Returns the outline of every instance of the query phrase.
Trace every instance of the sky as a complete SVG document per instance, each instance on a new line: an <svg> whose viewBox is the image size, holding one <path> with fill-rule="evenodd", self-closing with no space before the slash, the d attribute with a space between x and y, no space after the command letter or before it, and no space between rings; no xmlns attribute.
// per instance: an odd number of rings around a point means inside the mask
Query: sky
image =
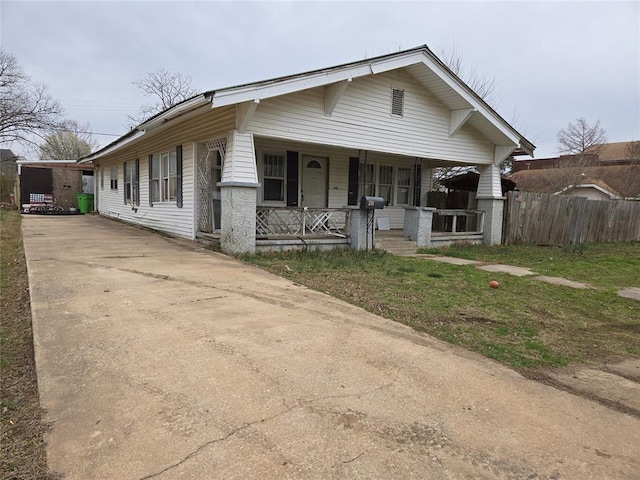
<svg viewBox="0 0 640 480"><path fill-rule="evenodd" d="M127 115L136 115L141 104L149 102L132 82L161 67L190 76L199 92L337 65L426 44L436 53L455 50L461 57L466 69L495 80L496 110L536 146L535 158L557 156L557 132L581 116L591 122L600 121L611 142L640 140L640 1L500 1L372 1L270 1L250 2L104 1L42 2L1 0L0 5L0 45L3 50L12 54L32 80L48 84L50 94L62 104L67 118L89 124L97 144L104 146L129 130ZM35 160L34 155L14 144L13 151Z"/></svg>

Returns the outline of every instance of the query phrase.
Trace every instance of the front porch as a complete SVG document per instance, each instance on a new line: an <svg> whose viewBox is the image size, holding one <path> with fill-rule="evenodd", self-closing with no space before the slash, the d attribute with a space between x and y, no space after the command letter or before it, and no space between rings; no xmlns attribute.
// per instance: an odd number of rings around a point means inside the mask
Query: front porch
<svg viewBox="0 0 640 480"><path fill-rule="evenodd" d="M258 137L233 131L227 138L199 144L197 150L196 214L197 218L196 237L218 237L223 250L230 253L261 251L343 248L368 249L374 246L368 218L357 206L362 195L383 197L385 209L375 212L376 218L387 221L380 225L372 223L373 227L403 231L407 240L417 240L417 247L437 247L459 242L500 243L502 204L501 192L495 186L499 171L496 164L478 165L481 179L477 195L461 208L433 208L428 219L414 217L412 210L423 210L429 203L434 168L452 164L446 160L426 159L376 151L356 150L330 145L323 145L273 138Z"/></svg>
<svg viewBox="0 0 640 480"><path fill-rule="evenodd" d="M384 209L372 214L358 208L326 208L257 206L256 211L255 240L255 252L294 251L298 250L369 249L375 248L404 253L414 253L419 247L436 248L459 243L482 244L484 236L484 211L473 210L410 207L406 210L427 212L417 217L410 213L405 216L405 229L378 229L379 224L387 224ZM199 234L198 239L206 243L220 244L221 235L216 232Z"/></svg>

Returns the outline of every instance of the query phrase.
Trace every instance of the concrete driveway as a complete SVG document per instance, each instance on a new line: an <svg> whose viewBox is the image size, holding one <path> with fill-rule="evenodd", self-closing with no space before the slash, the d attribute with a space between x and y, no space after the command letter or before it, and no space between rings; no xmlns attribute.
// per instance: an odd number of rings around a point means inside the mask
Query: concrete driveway
<svg viewBox="0 0 640 480"><path fill-rule="evenodd" d="M69 479L318 479L339 478L458 479L462 478L565 479L640 478L640 420L524 378L498 364L423 335L321 293L315 292L185 241L174 240L94 216L60 217L23 217L23 228L32 302L36 358L41 402L52 428L47 438L49 468Z"/></svg>

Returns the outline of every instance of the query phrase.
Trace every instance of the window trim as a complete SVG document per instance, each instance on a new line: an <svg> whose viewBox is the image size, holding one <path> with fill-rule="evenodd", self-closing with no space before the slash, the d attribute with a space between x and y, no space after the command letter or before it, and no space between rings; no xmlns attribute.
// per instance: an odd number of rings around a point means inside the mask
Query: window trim
<svg viewBox="0 0 640 480"><path fill-rule="evenodd" d="M149 160L150 176L149 174L150 190L150 202L152 205L158 203L173 203L178 201L178 157L177 150L168 150L163 152L150 155ZM175 172L171 172L172 162L175 166ZM172 196L172 183L175 189ZM153 165L157 160L157 168Z"/></svg>
<svg viewBox="0 0 640 480"><path fill-rule="evenodd" d="M262 203L266 205L286 205L287 197L286 199L287 187L287 170L286 166L287 156L285 152L269 151L265 151L260 154L261 164L261 168L260 170L262 178L261 185L262 183L261 194ZM279 157L282 161L282 175L281 177L265 175L265 158L268 156ZM272 199L268 200L265 198L266 186L266 180L270 180L272 179L281 180L281 199L277 200Z"/></svg>
<svg viewBox="0 0 640 480"><path fill-rule="evenodd" d="M388 183L380 184L380 171L381 167L390 167L392 171L391 197L387 200L386 206L393 207L401 207L407 205L412 205L414 192L414 166L401 165L389 163L389 159L364 163L365 162L359 162L358 191L358 199L365 195L370 195L383 196L380 186L389 186ZM360 171L365 165L373 167L373 183L367 183L363 185ZM403 168L409 171L409 186L404 186L399 185L399 169ZM408 189L408 203L398 203L398 192L399 188L404 188ZM369 186L369 191L364 187Z"/></svg>
<svg viewBox="0 0 640 480"><path fill-rule="evenodd" d="M140 204L139 177L139 159L129 162L124 162L123 168L124 172L124 203L132 206Z"/></svg>
<svg viewBox="0 0 640 480"><path fill-rule="evenodd" d="M396 166L395 183L395 188L394 186L395 194L395 205L399 206L412 205L412 195L414 190L413 187L415 173L414 172L414 167L408 166L401 166ZM400 186L400 177L399 170L401 169L408 170L408 178L409 184ZM401 188L406 189L407 193L407 203L400 203L398 198L398 194Z"/></svg>
<svg viewBox="0 0 640 480"><path fill-rule="evenodd" d="M115 166L110 168L110 190L113 191L118 191L118 170L119 170L117 166ZM114 174L115 171L115 176Z"/></svg>
<svg viewBox="0 0 640 480"><path fill-rule="evenodd" d="M381 187L390 187L390 194L389 198L385 198L386 202L386 206L395 206L395 194L396 166L383 163L379 163L377 166L378 179L377 177L376 187L377 195L381 197L384 197ZM381 168L391 168L391 183L381 183Z"/></svg>

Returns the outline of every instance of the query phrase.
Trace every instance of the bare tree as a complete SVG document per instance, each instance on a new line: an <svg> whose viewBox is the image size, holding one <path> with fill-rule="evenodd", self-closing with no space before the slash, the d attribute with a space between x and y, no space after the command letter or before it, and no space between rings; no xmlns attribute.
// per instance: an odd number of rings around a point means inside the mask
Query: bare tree
<svg viewBox="0 0 640 480"><path fill-rule="evenodd" d="M462 54L454 45L450 47L440 47L438 50L438 56L447 67L489 105L494 109L498 102L496 94L496 89L497 85L495 78L482 74L475 69L465 65ZM435 169L434 174L435 186L441 186L443 181L454 176L471 171L476 171L475 167L469 166L457 166L453 167L439 167ZM502 173L506 174L510 172L512 167L512 159L508 158L499 165Z"/></svg>
<svg viewBox="0 0 640 480"><path fill-rule="evenodd" d="M585 160L587 156L597 155L601 147L607 140L606 131L601 127L599 119L593 124L589 123L586 119L581 117L574 122L570 122L566 129L562 129L557 133L558 151L561 154L577 156L577 160Z"/></svg>
<svg viewBox="0 0 640 480"><path fill-rule="evenodd" d="M438 56L449 69L464 82L481 98L488 104L495 108L499 102L497 97L496 90L497 84L495 78L491 77L465 65L462 53L457 50L455 46L449 48L441 47L438 51Z"/></svg>
<svg viewBox="0 0 640 480"><path fill-rule="evenodd" d="M49 95L45 84L33 82L20 66L13 55L0 49L0 143L18 142L29 145L36 145L35 136L43 137L61 125L61 117L63 110L59 103Z"/></svg>
<svg viewBox="0 0 640 480"><path fill-rule="evenodd" d="M622 189L620 192L624 198L633 198L637 199L640 198L640 141L632 141L627 144L625 148L625 159L629 162L625 170L624 182L621 183Z"/></svg>
<svg viewBox="0 0 640 480"><path fill-rule="evenodd" d="M625 158L630 160L640 162L640 141L630 141L625 147Z"/></svg>
<svg viewBox="0 0 640 480"><path fill-rule="evenodd" d="M76 160L90 154L97 146L97 144L89 132L89 124L80 125L75 121L67 121L65 127L47 136L39 148L39 158L43 160Z"/></svg>
<svg viewBox="0 0 640 480"><path fill-rule="evenodd" d="M128 119L135 124L141 123L150 117L167 109L197 94L197 90L193 86L191 77L180 73L171 72L162 68L155 71L148 73L145 78L132 82L137 87L148 97L152 98L153 102L142 105L137 116L128 116Z"/></svg>

